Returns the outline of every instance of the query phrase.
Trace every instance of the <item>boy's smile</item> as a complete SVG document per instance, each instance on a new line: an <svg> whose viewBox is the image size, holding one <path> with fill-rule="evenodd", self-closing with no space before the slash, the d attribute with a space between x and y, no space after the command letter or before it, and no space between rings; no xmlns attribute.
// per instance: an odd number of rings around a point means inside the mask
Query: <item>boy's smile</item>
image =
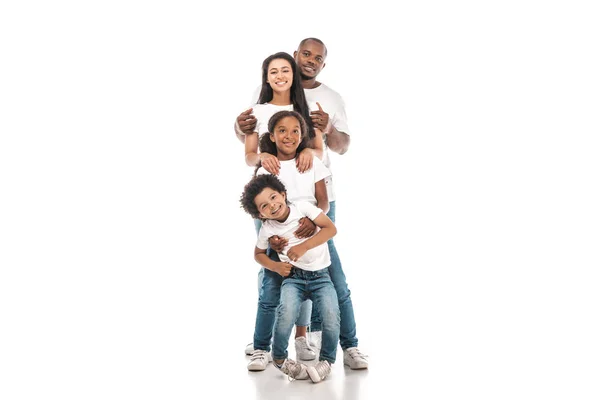
<svg viewBox="0 0 600 400"><path fill-rule="evenodd" d="M286 202L286 197L284 193L278 192L268 187L264 189L255 197L254 202L258 209L261 218L266 219L273 219L283 223L289 215L290 210Z"/></svg>

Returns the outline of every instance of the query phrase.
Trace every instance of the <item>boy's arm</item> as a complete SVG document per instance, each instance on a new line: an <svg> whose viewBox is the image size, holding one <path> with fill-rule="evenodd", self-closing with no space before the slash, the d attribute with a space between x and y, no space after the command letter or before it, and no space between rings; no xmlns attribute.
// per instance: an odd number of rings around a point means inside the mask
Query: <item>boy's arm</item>
<svg viewBox="0 0 600 400"><path fill-rule="evenodd" d="M321 213L314 219L314 223L321 228L318 233L309 239L299 244L292 247L287 251L287 255L292 261L296 261L309 250L320 245L325 243L330 239L334 237L337 232L337 229L329 217L325 213Z"/></svg>
<svg viewBox="0 0 600 400"><path fill-rule="evenodd" d="M261 249L255 246L255 260L263 267L269 270L277 273L284 277L289 276L291 269L291 264L282 262L277 262L272 260L268 257L266 253L266 249Z"/></svg>

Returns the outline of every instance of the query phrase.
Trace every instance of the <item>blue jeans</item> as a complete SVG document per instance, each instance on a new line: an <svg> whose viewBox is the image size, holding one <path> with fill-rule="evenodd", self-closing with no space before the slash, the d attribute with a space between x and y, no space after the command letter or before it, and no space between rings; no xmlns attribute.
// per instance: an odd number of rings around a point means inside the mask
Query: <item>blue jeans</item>
<svg viewBox="0 0 600 400"><path fill-rule="evenodd" d="M351 347L355 347L359 344L356 335L356 325L350 291L347 284L345 275L342 269L342 265L332 238L327 242L331 259L331 264L329 267L329 274L335 288L338 297L341 321L340 330L340 345L344 350ZM318 331L322 330L322 319L319 314L319 310L313 306L311 326L311 331ZM330 202L330 209L327 215L335 224L335 201Z"/></svg>
<svg viewBox="0 0 600 400"><path fill-rule="evenodd" d="M275 324L273 344L273 359L280 360L288 357L287 347L292 329L300 311L301 303L308 298L312 299L313 303L320 312L323 330L321 352L318 360L326 360L331 363L335 363L340 327L340 315L337 296L329 275L327 268L316 271L307 271L294 267L290 275L284 279L281 288L281 299L277 311L277 316Z"/></svg>
<svg viewBox="0 0 600 400"><path fill-rule="evenodd" d="M259 296L255 326L253 342L254 349L258 349L270 351L270 345L273 334L273 328L275 323L276 311L280 301L280 291L283 277L279 274L261 267L258 274L258 288ZM308 300L302 303L301 311L296 322L297 326L308 326L310 323L312 303ZM267 252L272 260L280 262L277 253L268 249ZM262 224L261 221L257 219L255 225L257 234Z"/></svg>

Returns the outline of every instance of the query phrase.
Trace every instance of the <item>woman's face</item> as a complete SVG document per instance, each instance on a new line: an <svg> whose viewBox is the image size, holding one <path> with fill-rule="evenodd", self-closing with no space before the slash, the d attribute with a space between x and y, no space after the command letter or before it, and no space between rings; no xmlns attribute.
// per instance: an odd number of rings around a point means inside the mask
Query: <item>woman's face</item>
<svg viewBox="0 0 600 400"><path fill-rule="evenodd" d="M283 59L273 59L269 64L267 70L267 81L271 87L274 92L284 92L290 90L293 82L293 72L292 68L290 64L287 60Z"/></svg>

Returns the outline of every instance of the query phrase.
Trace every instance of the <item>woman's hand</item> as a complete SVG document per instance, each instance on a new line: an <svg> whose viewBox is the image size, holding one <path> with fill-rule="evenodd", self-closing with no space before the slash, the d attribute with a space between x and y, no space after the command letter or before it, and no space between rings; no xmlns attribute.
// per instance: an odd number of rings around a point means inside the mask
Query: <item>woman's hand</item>
<svg viewBox="0 0 600 400"><path fill-rule="evenodd" d="M279 173L280 163L278 159L274 155L267 153L260 153L259 155L262 167L263 167L270 173L274 175L278 175Z"/></svg>
<svg viewBox="0 0 600 400"><path fill-rule="evenodd" d="M296 159L296 165L299 172L302 173L312 168L313 160L313 152L311 148L306 148L300 152Z"/></svg>

